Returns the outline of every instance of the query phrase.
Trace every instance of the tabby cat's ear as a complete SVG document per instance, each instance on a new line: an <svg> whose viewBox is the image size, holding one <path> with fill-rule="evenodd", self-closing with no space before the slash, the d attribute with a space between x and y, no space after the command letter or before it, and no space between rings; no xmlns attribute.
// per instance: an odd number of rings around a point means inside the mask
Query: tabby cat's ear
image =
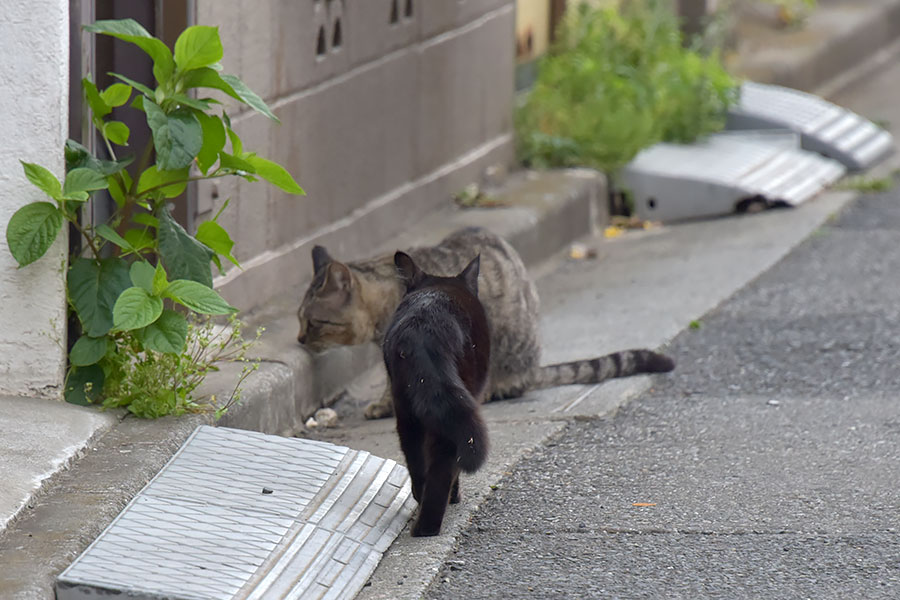
<svg viewBox="0 0 900 600"><path fill-rule="evenodd" d="M333 262L333 260L326 249L322 246L317 245L312 248L312 258L314 270L314 274L318 274L324 267Z"/></svg>
<svg viewBox="0 0 900 600"><path fill-rule="evenodd" d="M349 268L343 263L336 261L332 261L327 264L325 277L320 290L325 293L349 292L352 285L352 279Z"/></svg>
<svg viewBox="0 0 900 600"><path fill-rule="evenodd" d="M468 289L477 297L478 293L478 277L480 269L480 253L472 260L458 276L465 284Z"/></svg>
<svg viewBox="0 0 900 600"><path fill-rule="evenodd" d="M422 272L414 262L410 256L401 251L396 251L394 258L394 262L399 274L406 284L408 289L413 287L420 282L423 276Z"/></svg>

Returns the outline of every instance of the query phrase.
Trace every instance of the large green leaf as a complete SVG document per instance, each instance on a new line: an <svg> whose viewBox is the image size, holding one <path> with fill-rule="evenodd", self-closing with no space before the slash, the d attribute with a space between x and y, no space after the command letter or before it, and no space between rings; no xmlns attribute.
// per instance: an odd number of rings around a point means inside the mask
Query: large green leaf
<svg viewBox="0 0 900 600"><path fill-rule="evenodd" d="M221 79L230 85L240 99L254 109L276 122L280 121L261 98L237 77L233 75L226 74L222 74Z"/></svg>
<svg viewBox="0 0 900 600"><path fill-rule="evenodd" d="M155 247L155 236L146 229L134 228L126 231L123 236L126 241L137 251Z"/></svg>
<svg viewBox="0 0 900 600"><path fill-rule="evenodd" d="M130 279L134 286L142 288L149 292L153 293L153 283L155 271L154 267L147 262L143 261L137 261L131 265L129 272Z"/></svg>
<svg viewBox="0 0 900 600"><path fill-rule="evenodd" d="M116 107L124 105L129 99L133 88L129 85L121 83L114 83L104 90L100 95L104 102L111 107Z"/></svg>
<svg viewBox="0 0 900 600"><path fill-rule="evenodd" d="M204 99L192 98L183 94L174 94L169 98L180 106L185 106L193 108L199 111L206 111L210 109L210 99Z"/></svg>
<svg viewBox="0 0 900 600"><path fill-rule="evenodd" d="M206 67L189 72L185 78L185 88L203 87L217 89L242 102L276 122L280 122L263 100L251 90L237 77L225 74L220 74L212 68Z"/></svg>
<svg viewBox="0 0 900 600"><path fill-rule="evenodd" d="M193 281L179 279L171 282L166 291L166 297L171 299L198 313L215 315L228 314L238 310L231 306L213 289Z"/></svg>
<svg viewBox="0 0 900 600"><path fill-rule="evenodd" d="M142 341L147 348L158 352L174 354L179 354L184 350L188 327L185 317L173 310L165 309L157 320L140 331L139 335Z"/></svg>
<svg viewBox="0 0 900 600"><path fill-rule="evenodd" d="M277 163L273 161L251 154L243 157L247 162L254 166L256 174L267 181L287 192L292 194L305 195L305 191L299 186L287 170Z"/></svg>
<svg viewBox="0 0 900 600"><path fill-rule="evenodd" d="M70 360L71 364L79 367L91 365L96 363L107 353L108 338L104 336L93 338L89 336L81 336L76 342L70 352Z"/></svg>
<svg viewBox="0 0 900 600"><path fill-rule="evenodd" d="M130 133L129 129L125 123L118 121L109 121L104 124L103 129L103 133L111 142L121 146L127 146Z"/></svg>
<svg viewBox="0 0 900 600"><path fill-rule="evenodd" d="M152 295L146 290L140 287L129 287L119 296L113 308L113 325L117 330L128 331L145 327L158 319L163 310L163 302L161 298Z"/></svg>
<svg viewBox="0 0 900 600"><path fill-rule="evenodd" d="M98 172L107 177L129 165L134 159L133 155L117 161L111 161L98 159L92 155L88 149L76 141L70 139L66 141L65 150L66 170L69 171L79 168L88 168Z"/></svg>
<svg viewBox="0 0 900 600"><path fill-rule="evenodd" d="M111 72L107 74L115 77L126 83L146 96L151 98L154 97L154 92L148 87L142 84L120 74Z"/></svg>
<svg viewBox="0 0 900 600"><path fill-rule="evenodd" d="M20 161L23 166L25 174L29 181L53 199L60 199L62 192L62 187L58 179L47 169L37 164Z"/></svg>
<svg viewBox="0 0 900 600"><path fill-rule="evenodd" d="M163 84L170 79L174 71L175 63L171 52L165 44L160 40L151 36L140 24L130 18L120 20L102 20L83 27L86 31L108 35L112 36L127 42L134 43L150 56L154 63L153 72L158 83Z"/></svg>
<svg viewBox="0 0 900 600"><path fill-rule="evenodd" d="M224 169L229 169L249 174L254 174L256 171L255 167L249 162L243 158L221 151L219 153L220 166Z"/></svg>
<svg viewBox="0 0 900 600"><path fill-rule="evenodd" d="M152 282L152 293L158 296L162 296L166 290L169 284L166 272L162 264L163 263L157 263Z"/></svg>
<svg viewBox="0 0 900 600"><path fill-rule="evenodd" d="M133 216L132 219L135 223L155 228L159 228L159 220L155 217L148 213L138 213Z"/></svg>
<svg viewBox="0 0 900 600"><path fill-rule="evenodd" d="M101 237L115 244L115 245L129 253L133 253L137 254L137 250L126 240L108 225L103 224L95 228L95 232Z"/></svg>
<svg viewBox="0 0 900 600"><path fill-rule="evenodd" d="M106 176L99 172L90 168L82 167L71 170L67 173L63 189L63 194L67 197L75 193L93 191L108 188L108 182Z"/></svg>
<svg viewBox="0 0 900 600"><path fill-rule="evenodd" d="M174 170L189 166L200 151L203 145L203 132L199 121L191 109L180 108L167 115L155 102L145 100L143 104L153 136L154 144L157 154L157 166L163 170Z"/></svg>
<svg viewBox="0 0 900 600"><path fill-rule="evenodd" d="M223 53L223 49L217 27L197 25L186 28L179 36L175 44L175 63L182 72L208 66L221 60Z"/></svg>
<svg viewBox="0 0 900 600"><path fill-rule="evenodd" d="M68 288L69 298L82 324L83 329L88 336L95 337L103 336L113 327L113 308L117 299L123 291L131 286L128 265L120 258L106 258L99 261L77 257L72 260L68 275Z"/></svg>
<svg viewBox="0 0 900 600"><path fill-rule="evenodd" d="M212 276L210 264L214 253L208 248L187 233L171 216L165 207L161 207L157 215L159 219L158 238L159 252L169 274L172 279L185 279L198 282L210 288L212 287Z"/></svg>
<svg viewBox="0 0 900 600"><path fill-rule="evenodd" d="M205 175L212 166L218 160L218 154L224 147L226 139L225 127L220 118L204 114L197 114L198 118L200 122L203 134L203 144L201 149L197 156L197 162L198 166L203 173Z"/></svg>
<svg viewBox="0 0 900 600"><path fill-rule="evenodd" d="M108 105L98 90L95 84L89 78L82 78L82 85L86 99L96 119L101 119L112 111L112 107Z"/></svg>
<svg viewBox="0 0 900 600"><path fill-rule="evenodd" d="M25 205L14 213L7 226L6 237L10 251L21 268L30 264L42 257L53 243L62 227L64 219L62 214L57 206L48 202L36 202Z"/></svg>
<svg viewBox="0 0 900 600"><path fill-rule="evenodd" d="M220 255L226 258L236 266L241 267L231 252L234 244L227 231L214 221L207 221L200 224L197 230L196 239Z"/></svg>
<svg viewBox="0 0 900 600"><path fill-rule="evenodd" d="M140 176L137 188L137 194L139 195L152 188L157 188L161 186L160 190L164 198L172 198L181 194L186 188L189 175L189 167L168 171L161 171L154 165L145 170ZM171 185L164 185L172 182L176 182Z"/></svg>
<svg viewBox="0 0 900 600"><path fill-rule="evenodd" d="M86 406L98 400L102 392L105 377L103 369L99 366L94 364L89 366L72 369L67 376L65 387L65 398L67 402L78 405Z"/></svg>

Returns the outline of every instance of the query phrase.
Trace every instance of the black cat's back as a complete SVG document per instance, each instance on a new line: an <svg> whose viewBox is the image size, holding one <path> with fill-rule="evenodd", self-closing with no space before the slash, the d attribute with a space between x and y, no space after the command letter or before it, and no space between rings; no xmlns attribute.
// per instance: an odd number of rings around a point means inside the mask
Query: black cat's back
<svg viewBox="0 0 900 600"><path fill-rule="evenodd" d="M448 278L431 276L421 272L406 254L397 253L397 266L408 282L409 290L401 302L385 335L383 351L390 382L398 433L412 481L413 493L420 504L420 515L413 529L413 535L437 535L447 503L458 501L458 471L473 472L482 466L487 457L488 435L478 409L488 390L488 374L490 355L490 335L484 310L477 297L477 257L458 277Z"/></svg>

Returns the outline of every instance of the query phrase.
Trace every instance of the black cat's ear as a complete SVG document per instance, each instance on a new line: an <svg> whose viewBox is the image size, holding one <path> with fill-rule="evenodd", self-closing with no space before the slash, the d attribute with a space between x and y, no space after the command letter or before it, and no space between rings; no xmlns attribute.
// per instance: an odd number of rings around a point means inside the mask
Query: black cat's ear
<svg viewBox="0 0 900 600"><path fill-rule="evenodd" d="M394 262L400 276L404 281L408 289L413 287L421 281L423 274L410 256L401 251L397 251L394 256Z"/></svg>
<svg viewBox="0 0 900 600"><path fill-rule="evenodd" d="M324 267L333 262L333 260L326 249L323 246L317 245L312 248L312 258L314 270L314 274L318 274Z"/></svg>
<svg viewBox="0 0 900 600"><path fill-rule="evenodd" d="M468 289L476 296L478 295L478 279L480 268L480 253L472 260L458 276L465 284Z"/></svg>
<svg viewBox="0 0 900 600"><path fill-rule="evenodd" d="M325 277L320 290L325 293L349 292L352 286L352 277L349 268L343 263L336 261L330 261L325 268Z"/></svg>

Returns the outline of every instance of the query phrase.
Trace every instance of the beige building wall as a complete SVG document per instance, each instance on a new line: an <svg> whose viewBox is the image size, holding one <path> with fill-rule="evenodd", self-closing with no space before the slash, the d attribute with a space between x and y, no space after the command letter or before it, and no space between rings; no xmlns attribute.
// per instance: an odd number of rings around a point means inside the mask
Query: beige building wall
<svg viewBox="0 0 900 600"><path fill-rule="evenodd" d="M449 201L453 193L479 178L486 166L511 162L515 8L513 0L251 0L237 2L197 1L197 23L219 25L225 49L224 70L238 75L268 102L283 123L277 126L253 111L231 115L246 148L284 164L307 192L307 197L289 196L267 184L225 179L202 183L197 187L198 223L214 213L228 197L232 202L219 220L233 235L243 270L231 269L216 285L233 304L246 309L263 304L272 296L296 288L310 277L310 247L320 242L341 257L365 256L376 246Z"/></svg>
<svg viewBox="0 0 900 600"><path fill-rule="evenodd" d="M546 52L550 38L550 0L516 0L516 47L518 60L523 61L530 60Z"/></svg>

